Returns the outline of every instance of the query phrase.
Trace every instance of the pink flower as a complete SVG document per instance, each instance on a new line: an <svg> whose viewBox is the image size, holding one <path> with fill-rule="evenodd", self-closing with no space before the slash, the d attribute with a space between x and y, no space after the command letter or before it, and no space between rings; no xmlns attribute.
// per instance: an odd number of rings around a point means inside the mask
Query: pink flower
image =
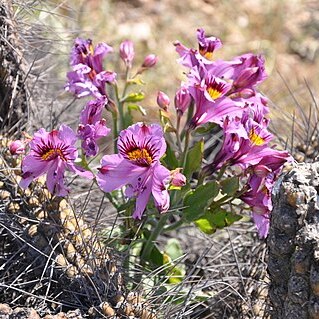
<svg viewBox="0 0 319 319"><path fill-rule="evenodd" d="M175 107L176 110L178 114L183 115L190 105L192 101L192 98L189 92L189 91L185 86L181 86L179 90L176 92L174 101Z"/></svg>
<svg viewBox="0 0 319 319"><path fill-rule="evenodd" d="M168 107L170 103L170 100L168 96L163 92L159 91L157 95L157 103L160 108L166 111L168 110Z"/></svg>
<svg viewBox="0 0 319 319"><path fill-rule="evenodd" d="M180 172L181 170L182 169L178 168L174 170L173 169L170 173L171 179L171 185L177 187L181 187L186 185L186 181L187 181L185 176Z"/></svg>
<svg viewBox="0 0 319 319"><path fill-rule="evenodd" d="M60 196L64 196L68 194L68 190L64 183L64 173L66 169L68 169L82 176L89 178L94 178L92 173L85 171L81 168L76 166L74 162L78 155L77 150L74 145L77 139L75 134L72 129L65 125L61 125L59 129L48 132L42 128L34 134L33 138L29 144L31 149L29 154L23 159L22 166L22 179L19 185L23 188L27 188L32 181L42 175L47 174L47 186L49 191L54 194Z"/></svg>
<svg viewBox="0 0 319 319"><path fill-rule="evenodd" d="M167 188L170 178L170 171L160 164L160 159L166 151L166 143L164 138L162 129L159 125L155 124L148 126L142 123L136 123L120 133L118 140L118 154L102 156L101 167L97 176L97 181L101 189L105 192L110 192L123 186L126 185L126 196L136 198L136 203L135 210L133 214L134 218L141 219L151 194L152 194L156 206L160 212L166 212L169 207L169 196Z"/></svg>
<svg viewBox="0 0 319 319"><path fill-rule="evenodd" d="M260 237L262 238L266 238L268 234L269 230L270 216L272 208L271 191L274 184L275 178L275 174L269 174L266 179L261 178L255 175L251 175L248 180L248 184L250 188L247 192L240 197L241 199L251 207L253 219L254 221Z"/></svg>
<svg viewBox="0 0 319 319"><path fill-rule="evenodd" d="M150 68L155 66L158 61L158 57L157 56L153 54L150 54L146 56L143 62L142 67L146 68Z"/></svg>
<svg viewBox="0 0 319 319"><path fill-rule="evenodd" d="M222 45L221 40L215 37L206 37L205 32L203 29L198 29L197 32L197 36L199 47L199 53L208 60L212 61L213 57L213 52L217 49L219 49Z"/></svg>
<svg viewBox="0 0 319 319"><path fill-rule="evenodd" d="M104 70L103 64L103 60L106 55L113 51L113 49L105 43L100 43L94 48L90 39L86 40L77 38L73 47L71 54L71 65L74 70L67 73L68 82L65 87L66 90L71 92L78 97L82 97L92 95L97 98L108 97L105 88L106 83L111 83L115 81L116 73Z"/></svg>
<svg viewBox="0 0 319 319"><path fill-rule="evenodd" d="M88 156L95 156L98 154L99 148L97 142L99 139L107 135L108 135L111 130L112 129L107 128L106 125L106 119L102 119L93 124L80 124L78 128L78 135L81 140L82 140L82 144L81 145L85 155Z"/></svg>
<svg viewBox="0 0 319 319"><path fill-rule="evenodd" d="M102 115L103 109L107 101L104 97L100 99L90 100L86 105L86 106L82 111L80 117L81 124L94 124L102 119Z"/></svg>
<svg viewBox="0 0 319 319"><path fill-rule="evenodd" d="M120 45L120 56L121 58L127 66L127 67L131 67L132 66L132 62L134 58L134 54L135 55L133 42L129 40L124 40Z"/></svg>
<svg viewBox="0 0 319 319"><path fill-rule="evenodd" d="M16 141L12 141L9 146L9 150L12 155L16 155L23 154L25 151L25 143L20 140L14 140Z"/></svg>

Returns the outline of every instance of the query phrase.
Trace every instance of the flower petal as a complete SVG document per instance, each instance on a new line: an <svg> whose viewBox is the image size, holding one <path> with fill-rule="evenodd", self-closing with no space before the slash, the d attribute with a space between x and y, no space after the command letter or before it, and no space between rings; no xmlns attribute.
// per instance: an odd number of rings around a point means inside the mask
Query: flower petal
<svg viewBox="0 0 319 319"><path fill-rule="evenodd" d="M160 164L159 164L154 167L153 176L152 193L156 207L161 213L167 211L169 207L170 203L170 199L169 194L167 190L167 186L169 182L170 176L170 171L166 168Z"/></svg>
<svg viewBox="0 0 319 319"><path fill-rule="evenodd" d="M141 219L146 207L149 200L152 188L152 178L149 177L142 190L140 191L136 200L136 204L134 213L133 213L132 217L136 219Z"/></svg>
<svg viewBox="0 0 319 319"><path fill-rule="evenodd" d="M149 168L139 166L132 164L121 156L117 154L112 155L106 155L102 157L100 172L96 176L99 187L105 192L110 192L132 182L136 178L140 175L144 173Z"/></svg>

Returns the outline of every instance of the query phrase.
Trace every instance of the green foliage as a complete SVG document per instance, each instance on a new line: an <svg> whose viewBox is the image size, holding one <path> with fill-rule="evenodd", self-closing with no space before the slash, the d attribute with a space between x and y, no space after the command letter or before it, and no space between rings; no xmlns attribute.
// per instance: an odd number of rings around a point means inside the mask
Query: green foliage
<svg viewBox="0 0 319 319"><path fill-rule="evenodd" d="M239 177L235 176L234 177L230 177L222 180L220 181L221 189L223 193L229 196L233 196L236 194L239 189L240 185L239 184Z"/></svg>
<svg viewBox="0 0 319 319"><path fill-rule="evenodd" d="M226 210L222 208L219 208L212 211L208 210L205 213L201 218L195 221L196 226L202 231L207 234L213 234L217 229L221 229L232 224L236 221L240 220L243 217L233 212L226 211Z"/></svg>
<svg viewBox="0 0 319 319"><path fill-rule="evenodd" d="M200 218L204 214L206 209L214 198L218 195L219 191L219 186L216 181L212 181L198 187L194 190L189 191L185 196L183 206L185 207L183 210L183 219L187 221L187 222L191 222L196 220Z"/></svg>
<svg viewBox="0 0 319 319"><path fill-rule="evenodd" d="M134 92L136 93L131 93L127 95L122 99L119 101L122 103L126 102L127 103L134 103L139 102L143 100L144 100L145 96L146 95L142 92Z"/></svg>
<svg viewBox="0 0 319 319"><path fill-rule="evenodd" d="M187 179L189 180L192 175L194 172L198 172L201 166L202 161L203 157L204 146L204 142L205 141L201 140L195 144L188 152L188 153L186 157L186 162L185 167L183 172Z"/></svg>

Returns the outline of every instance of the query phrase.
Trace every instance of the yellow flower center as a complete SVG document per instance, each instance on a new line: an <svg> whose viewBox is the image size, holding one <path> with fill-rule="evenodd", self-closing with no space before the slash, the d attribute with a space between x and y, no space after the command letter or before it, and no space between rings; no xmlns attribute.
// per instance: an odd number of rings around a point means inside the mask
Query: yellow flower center
<svg viewBox="0 0 319 319"><path fill-rule="evenodd" d="M208 87L207 90L208 93L213 100L214 100L220 97L223 94L220 91L215 88L211 87Z"/></svg>
<svg viewBox="0 0 319 319"><path fill-rule="evenodd" d="M254 129L251 129L250 133L249 134L249 138L252 144L258 146L263 145L265 141L264 140L262 137L255 133Z"/></svg>
<svg viewBox="0 0 319 319"><path fill-rule="evenodd" d="M54 159L59 156L63 161L67 161L63 153L60 149L51 149L42 155L41 156L42 159L48 161Z"/></svg>
<svg viewBox="0 0 319 319"><path fill-rule="evenodd" d="M127 153L129 160L133 161L137 161L144 160L149 166L152 162L152 158L148 151L144 148L140 149L135 149Z"/></svg>
<svg viewBox="0 0 319 319"><path fill-rule="evenodd" d="M200 49L199 51L201 55L205 57L207 59L211 61L213 60L213 52L206 51L205 49Z"/></svg>

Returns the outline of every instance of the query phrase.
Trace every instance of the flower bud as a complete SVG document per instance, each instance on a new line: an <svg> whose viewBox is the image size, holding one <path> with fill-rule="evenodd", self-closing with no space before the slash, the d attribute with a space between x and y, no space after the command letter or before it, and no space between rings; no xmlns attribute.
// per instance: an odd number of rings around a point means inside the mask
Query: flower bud
<svg viewBox="0 0 319 319"><path fill-rule="evenodd" d="M12 155L16 155L23 154L25 151L25 147L24 143L20 140L14 140L16 141L12 141L9 146L9 150Z"/></svg>
<svg viewBox="0 0 319 319"><path fill-rule="evenodd" d="M181 187L185 185L186 185L186 177L179 171L182 169L178 168L174 170L173 169L170 173L171 177L171 185L175 187Z"/></svg>
<svg viewBox="0 0 319 319"><path fill-rule="evenodd" d="M190 106L192 99L190 94L187 88L185 87L181 87L176 93L174 103L175 101L175 105L176 111L182 115L188 108Z"/></svg>
<svg viewBox="0 0 319 319"><path fill-rule="evenodd" d="M167 111L168 107L170 103L170 100L168 96L163 92L159 91L157 97L157 103L161 109L162 108L165 111Z"/></svg>
<svg viewBox="0 0 319 319"><path fill-rule="evenodd" d="M132 62L134 58L135 54L134 49L133 42L129 40L124 40L120 45L120 56L122 60L123 60L127 67L131 67L132 66Z"/></svg>
<svg viewBox="0 0 319 319"><path fill-rule="evenodd" d="M146 68L150 68L156 65L156 64L158 60L157 56L153 54L150 54L146 56L142 65L142 67Z"/></svg>

